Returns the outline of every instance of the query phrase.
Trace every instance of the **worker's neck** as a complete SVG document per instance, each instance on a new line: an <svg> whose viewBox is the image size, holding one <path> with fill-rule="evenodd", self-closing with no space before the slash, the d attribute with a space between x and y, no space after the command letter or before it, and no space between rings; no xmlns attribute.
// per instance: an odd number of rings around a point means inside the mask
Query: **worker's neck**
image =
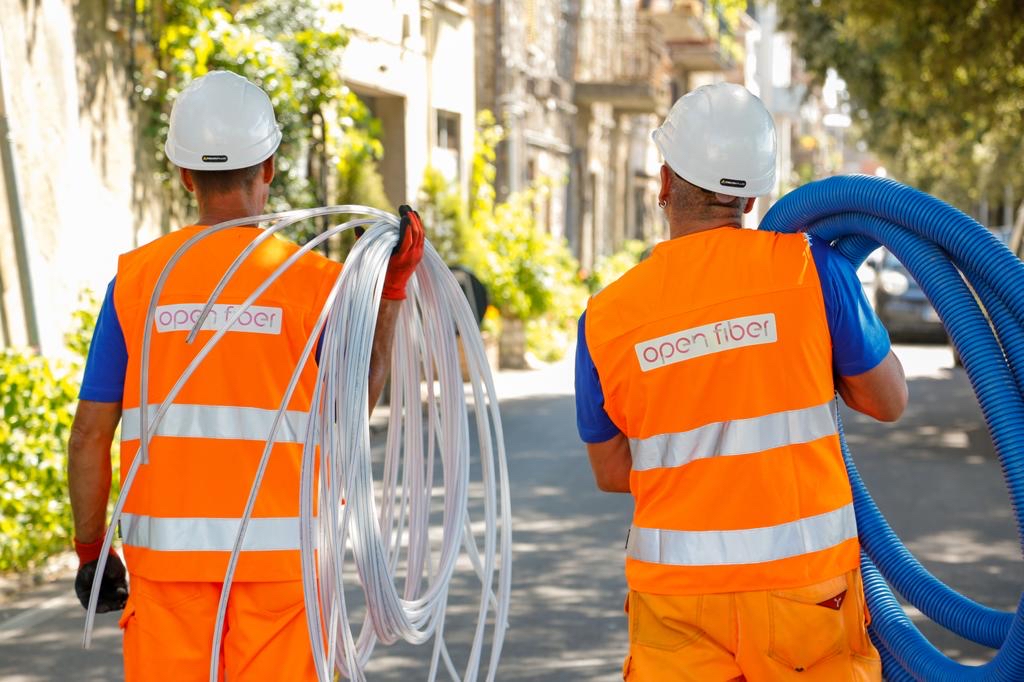
<svg viewBox="0 0 1024 682"><path fill-rule="evenodd" d="M199 200L199 216L196 224L203 225L211 225L232 220L259 215L264 211L265 203L252 196L238 193L221 194L206 200Z"/></svg>
<svg viewBox="0 0 1024 682"><path fill-rule="evenodd" d="M740 222L734 218L721 218L719 219L687 219L674 222L670 225L670 238L674 239L680 237L723 227L728 227L741 228Z"/></svg>

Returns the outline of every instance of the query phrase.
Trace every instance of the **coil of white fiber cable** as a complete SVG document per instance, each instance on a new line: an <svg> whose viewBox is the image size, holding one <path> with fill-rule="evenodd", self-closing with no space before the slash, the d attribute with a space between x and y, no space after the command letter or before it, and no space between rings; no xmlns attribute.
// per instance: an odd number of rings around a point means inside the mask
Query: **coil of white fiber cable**
<svg viewBox="0 0 1024 682"><path fill-rule="evenodd" d="M376 642L422 644L434 639L427 678L434 681L442 663L453 680L478 680L488 633L491 637L485 680L495 679L507 622L511 582L510 491L497 396L476 323L461 288L429 242L425 242L424 257L411 281L396 326L391 364L390 415L380 481L374 479L367 405L370 354L384 277L392 250L398 241L399 218L376 209L347 205L264 215L222 223L203 230L183 244L167 264L152 295L143 345L140 395L147 397L150 337L160 292L171 270L189 248L215 232L239 225L266 225L223 276L188 338L191 343L228 280L265 239L297 222L327 215L360 216L319 234L288 259L235 310L226 324L209 338L176 383L154 411L139 410L140 449L126 475L104 543L96 575L100 575L137 468L148 462L148 446L167 410L194 371L222 337L272 283L306 253L334 235L357 226L370 227L356 243L330 293L282 399L255 476L225 577L211 649L211 681L217 679L220 643L234 570L274 440L301 372L322 333L322 346L312 406L304 435L300 498L300 541L307 623L318 679L328 682L337 671L349 679L361 680ZM450 584L460 568L469 565L479 582L479 602L468 658L460 675L444 638ZM358 634L353 631L351 598L361 593L365 615ZM99 584L93 584L83 643L90 644ZM471 402L463 383L459 356L460 339L468 368ZM469 413L473 412L478 459L474 460Z"/></svg>

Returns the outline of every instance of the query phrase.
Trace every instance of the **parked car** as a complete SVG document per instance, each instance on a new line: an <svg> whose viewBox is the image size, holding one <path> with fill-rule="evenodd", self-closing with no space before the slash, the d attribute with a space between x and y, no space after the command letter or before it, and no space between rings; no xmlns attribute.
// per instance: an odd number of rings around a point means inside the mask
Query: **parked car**
<svg viewBox="0 0 1024 682"><path fill-rule="evenodd" d="M871 256L865 263L866 271L861 269L861 279L879 317L895 340L928 340L945 341L947 337L940 318L917 283L891 252L883 248Z"/></svg>

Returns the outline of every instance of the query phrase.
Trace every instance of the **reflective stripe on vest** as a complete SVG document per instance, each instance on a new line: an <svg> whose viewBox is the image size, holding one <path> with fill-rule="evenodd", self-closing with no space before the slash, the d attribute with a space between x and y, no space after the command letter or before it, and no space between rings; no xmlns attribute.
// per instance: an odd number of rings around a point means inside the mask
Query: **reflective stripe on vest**
<svg viewBox="0 0 1024 682"><path fill-rule="evenodd" d="M627 553L630 558L647 562L679 566L707 566L763 563L828 549L857 536L857 528L853 505L849 504L834 511L770 527L730 531L679 531L632 527L627 544Z"/></svg>
<svg viewBox="0 0 1024 682"><path fill-rule="evenodd" d="M630 444L633 461L633 470L638 471L670 467L681 467L695 460L713 457L743 455L784 446L810 442L838 432L831 402L813 407L774 413L758 417L713 423L683 432L662 434L646 438L630 438Z"/></svg>
<svg viewBox="0 0 1024 682"><path fill-rule="evenodd" d="M214 551L229 552L233 550L241 520L218 518L165 518L126 513L121 516L121 529L125 545L166 552L195 551ZM267 551L298 550L300 519L296 517L286 518L250 518L241 551Z"/></svg>
<svg viewBox="0 0 1024 682"><path fill-rule="evenodd" d="M181 404L170 404L154 435L170 437L224 439L267 441L278 410L245 407ZM278 427L274 441L280 443L303 443L308 417L308 413L293 410L286 412ZM138 440L141 408L131 408L123 411L122 420L122 441ZM153 420L160 405L150 404L149 409L149 419Z"/></svg>

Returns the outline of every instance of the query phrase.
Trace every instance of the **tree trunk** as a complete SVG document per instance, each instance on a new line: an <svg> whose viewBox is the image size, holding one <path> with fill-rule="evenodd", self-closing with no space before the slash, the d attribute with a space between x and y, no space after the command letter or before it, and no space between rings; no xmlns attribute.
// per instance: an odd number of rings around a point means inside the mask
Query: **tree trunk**
<svg viewBox="0 0 1024 682"><path fill-rule="evenodd" d="M528 368L525 357L526 346L525 337L525 322L516 318L504 317L502 321L502 329L499 341L499 366L504 369L524 369Z"/></svg>

